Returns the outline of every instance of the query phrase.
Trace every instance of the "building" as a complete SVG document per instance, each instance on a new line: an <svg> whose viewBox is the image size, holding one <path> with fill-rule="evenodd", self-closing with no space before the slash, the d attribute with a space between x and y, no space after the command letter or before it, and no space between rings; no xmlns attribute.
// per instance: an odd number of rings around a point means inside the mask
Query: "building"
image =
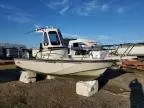
<svg viewBox="0 0 144 108"><path fill-rule="evenodd" d="M25 54L23 53L25 53L27 49L25 45L17 44L4 43L0 43L0 59L7 59L18 58L22 58Z"/></svg>

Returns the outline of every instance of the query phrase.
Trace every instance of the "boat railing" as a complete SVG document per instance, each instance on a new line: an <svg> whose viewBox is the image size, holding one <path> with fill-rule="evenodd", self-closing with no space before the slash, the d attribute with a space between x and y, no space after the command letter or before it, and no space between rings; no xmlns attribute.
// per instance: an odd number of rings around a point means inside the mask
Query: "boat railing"
<svg viewBox="0 0 144 108"><path fill-rule="evenodd" d="M121 56L122 57L127 56L125 55L129 55L132 50L136 45L137 44L132 44L128 46Z"/></svg>
<svg viewBox="0 0 144 108"><path fill-rule="evenodd" d="M124 55L125 57L126 53L131 46L129 45L126 49L121 55L122 58Z"/></svg>
<svg viewBox="0 0 144 108"><path fill-rule="evenodd" d="M134 43L128 52L127 55L129 55L129 54L135 46L135 45Z"/></svg>
<svg viewBox="0 0 144 108"><path fill-rule="evenodd" d="M57 53L52 51L52 49L49 49L49 51L50 52L45 54L47 56L47 60L50 59L51 55L52 57L52 54L56 55L60 55L61 57L59 58L64 59L64 57L65 57L67 53L67 49L64 53L64 54ZM39 50L36 54L35 56L38 60L38 54L41 53L40 55L40 58L44 58L44 54L41 54L43 53L48 51L48 50L44 51Z"/></svg>
<svg viewBox="0 0 144 108"><path fill-rule="evenodd" d="M48 60L51 54L52 49L51 49L49 54L48 52Z"/></svg>
<svg viewBox="0 0 144 108"><path fill-rule="evenodd" d="M81 60L85 60L83 59L86 58L87 55L82 55Z"/></svg>
<svg viewBox="0 0 144 108"><path fill-rule="evenodd" d="M117 48L115 52L113 53L116 55L118 55L118 51L122 46L122 44L120 44Z"/></svg>
<svg viewBox="0 0 144 108"><path fill-rule="evenodd" d="M61 58L64 59L65 55L66 57L67 51L67 50L66 50Z"/></svg>
<svg viewBox="0 0 144 108"><path fill-rule="evenodd" d="M49 53L46 54L48 54L48 58L46 59L50 59L50 56L53 54L57 55L61 55L61 60L62 58L63 60L66 55L67 54L67 50L63 53L65 54L56 53L52 53L52 49L51 48Z"/></svg>
<svg viewBox="0 0 144 108"><path fill-rule="evenodd" d="M144 45L142 44L138 44L132 43L134 44L130 43L132 44L126 44L112 45L107 47L114 47L115 45L116 49L115 47L115 51L111 52L112 55L120 55L122 57L130 54L130 53L135 46L140 45ZM122 54L119 54L119 50L120 48L124 48L125 46L124 52L123 50ZM109 50L109 49L108 48L108 50Z"/></svg>

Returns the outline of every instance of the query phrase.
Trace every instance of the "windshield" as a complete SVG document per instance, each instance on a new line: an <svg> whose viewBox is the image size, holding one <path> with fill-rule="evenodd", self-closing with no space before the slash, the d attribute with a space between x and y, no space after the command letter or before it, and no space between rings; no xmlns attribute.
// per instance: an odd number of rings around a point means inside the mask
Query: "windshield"
<svg viewBox="0 0 144 108"><path fill-rule="evenodd" d="M60 45L60 42L58 37L57 32L53 31L51 31L47 34L49 34L50 41L52 45Z"/></svg>
<svg viewBox="0 0 144 108"><path fill-rule="evenodd" d="M44 32L44 43L47 43L48 45L48 39L47 34L48 33Z"/></svg>
<svg viewBox="0 0 144 108"><path fill-rule="evenodd" d="M63 39L62 35L60 31L58 31L58 32L60 39L62 46L64 42L63 43Z"/></svg>

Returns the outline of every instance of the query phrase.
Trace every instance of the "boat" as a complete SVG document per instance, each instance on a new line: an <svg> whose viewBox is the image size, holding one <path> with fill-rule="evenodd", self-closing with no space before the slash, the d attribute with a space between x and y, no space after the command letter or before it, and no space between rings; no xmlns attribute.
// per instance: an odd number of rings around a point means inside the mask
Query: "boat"
<svg viewBox="0 0 144 108"><path fill-rule="evenodd" d="M85 54L93 55L93 57L96 56L96 53L94 55L94 52L99 52L99 53L102 52L106 52L104 51L103 50L100 44L92 40L84 39L75 39L77 40L73 40L69 41L68 47L69 49L69 55L74 56L72 57L76 57L77 55L77 57L81 55L87 55ZM97 53L99 56L100 54Z"/></svg>
<svg viewBox="0 0 144 108"><path fill-rule="evenodd" d="M58 76L74 77L74 78L78 77L86 79L87 78L97 78L104 73L107 69L108 68L112 66L112 64L116 62L116 60L104 59L106 58L91 59L90 55L89 54L83 55L78 59L68 54L68 47L65 46L63 42L63 38L59 28L51 28L45 27L47 28L40 28L35 30L43 34L43 40L41 44L40 42L40 46L39 50L35 51L35 58L31 59L32 58L26 59L14 59L16 65L24 70L32 71L33 72L45 74L49 75Z"/></svg>
<svg viewBox="0 0 144 108"><path fill-rule="evenodd" d="M115 55L128 56L133 56L144 57L144 43L142 42L140 43L129 43L119 44L109 45L105 45L102 47L107 47L110 53L117 54Z"/></svg>
<svg viewBox="0 0 144 108"><path fill-rule="evenodd" d="M121 48L117 48L109 47L109 49L107 48L108 49L104 48L107 47L102 45L98 42L93 41L95 40L81 39L77 39L73 40L70 40L69 43L68 47L69 49L69 55L73 57L73 58L82 59L80 58L84 55L89 55L91 59L108 59L112 60L110 59L117 60L119 62L123 61L121 60L131 59L135 59L138 57L134 55L133 56L128 54L123 54L124 52L127 53L131 48L131 46L128 50L128 51L125 52L125 51L127 48L124 49L123 47Z"/></svg>

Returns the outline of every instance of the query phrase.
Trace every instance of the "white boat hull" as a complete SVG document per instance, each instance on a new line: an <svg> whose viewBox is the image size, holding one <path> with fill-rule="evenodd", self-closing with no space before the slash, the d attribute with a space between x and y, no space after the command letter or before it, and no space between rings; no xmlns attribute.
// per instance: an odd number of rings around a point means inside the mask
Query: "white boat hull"
<svg viewBox="0 0 144 108"><path fill-rule="evenodd" d="M104 73L106 69L112 65L114 61L112 60L107 60L91 61L86 61L70 60L33 60L19 59L15 59L15 64L19 67L25 70L30 70L35 72L44 73L42 74L57 75L64 75L87 77L97 77Z"/></svg>
<svg viewBox="0 0 144 108"><path fill-rule="evenodd" d="M117 54L121 55L134 56L144 56L144 45L139 45L141 46L133 46L135 47L131 46L125 46L118 48L117 53Z"/></svg>

